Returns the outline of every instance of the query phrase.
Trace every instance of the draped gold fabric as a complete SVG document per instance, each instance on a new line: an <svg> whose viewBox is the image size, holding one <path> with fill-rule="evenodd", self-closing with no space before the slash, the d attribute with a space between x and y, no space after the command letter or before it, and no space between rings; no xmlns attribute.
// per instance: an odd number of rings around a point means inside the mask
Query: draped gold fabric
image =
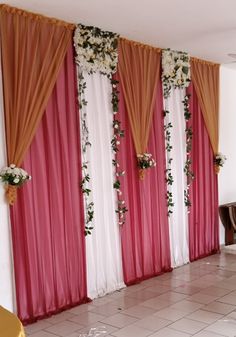
<svg viewBox="0 0 236 337"><path fill-rule="evenodd" d="M30 145L42 116L49 98L51 94L73 33L74 25L65 23L65 22L30 13L16 8L5 5L0 5L0 30L2 62L5 121L8 162L9 164L13 163L20 166L27 150Z"/></svg>
<svg viewBox="0 0 236 337"><path fill-rule="evenodd" d="M118 70L122 87L124 92L124 96L127 110L131 127L136 153L139 154L146 153L155 102L158 81L160 73L160 49L159 49L124 39L119 39L119 55Z"/></svg>
<svg viewBox="0 0 236 337"><path fill-rule="evenodd" d="M219 141L219 69L220 65L209 62L204 61L193 58L191 58L191 76L193 84L195 89L203 115L206 127L208 131L209 136L213 151L215 155L218 153Z"/></svg>
<svg viewBox="0 0 236 337"><path fill-rule="evenodd" d="M0 306L0 336L5 337L25 337L25 335L23 327L21 323L17 317L13 314L7 310Z"/></svg>

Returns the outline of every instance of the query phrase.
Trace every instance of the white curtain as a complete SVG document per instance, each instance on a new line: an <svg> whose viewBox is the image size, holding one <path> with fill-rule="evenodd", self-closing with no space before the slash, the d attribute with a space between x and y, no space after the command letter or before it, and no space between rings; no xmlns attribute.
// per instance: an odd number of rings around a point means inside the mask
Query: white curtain
<svg viewBox="0 0 236 337"><path fill-rule="evenodd" d="M13 281L13 273L14 275L13 266L12 255L11 238L10 225L9 212L9 208L5 200L3 184L1 182L0 187L0 234L1 232L0 239L1 237L0 244L0 305L10 310L10 311L14 311L15 307L15 295ZM6 149L5 138L5 134L3 102L2 79L1 62L0 58L0 169L7 164Z"/></svg>
<svg viewBox="0 0 236 337"><path fill-rule="evenodd" d="M89 162L88 169L91 178L90 185L92 191L91 198L94 203L94 228L91 235L86 236L86 247L88 290L88 295L91 299L108 293L124 287L122 265L120 235L115 211L116 207L116 198L113 187L114 178L112 161L113 157L111 146L111 142L113 131L112 123L113 117L111 102L111 84L107 77L99 74L94 74L90 75L84 74L84 78L86 82L85 97L88 102L86 108L89 133L89 140L93 146L87 148L87 161Z"/></svg>
<svg viewBox="0 0 236 337"><path fill-rule="evenodd" d="M185 89L173 88L172 87L170 96L165 102L165 109L171 112L166 115L166 122L171 122L173 126L171 130L171 145L173 146L170 157L174 158L171 165L174 182L169 188L173 195L173 200L174 204L173 211L169 218L169 225L170 239L171 253L172 267L177 267L189 262L188 230L188 218L187 209L184 203L184 190L186 187L186 177L184 173L184 165L186 158L185 122L184 115L183 101L186 91Z"/></svg>

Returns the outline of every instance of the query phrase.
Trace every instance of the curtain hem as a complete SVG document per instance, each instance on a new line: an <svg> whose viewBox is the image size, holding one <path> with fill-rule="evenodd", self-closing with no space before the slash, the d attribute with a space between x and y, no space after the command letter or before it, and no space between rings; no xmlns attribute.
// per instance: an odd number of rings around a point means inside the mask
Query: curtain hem
<svg viewBox="0 0 236 337"><path fill-rule="evenodd" d="M164 270L160 272L147 275L146 275L142 277L138 277L134 280L126 282L125 281L126 286L130 286L141 283L141 282L146 280L149 279L154 278L154 277L162 275L168 272L172 272L173 270L172 266L171 268L164 269Z"/></svg>
<svg viewBox="0 0 236 337"><path fill-rule="evenodd" d="M25 326L32 323L35 323L36 321L51 317L52 315L60 313L66 310L70 309L79 305L89 303L93 301L88 297L83 298L85 299L79 301L72 304L67 305L62 307L55 310L53 310L45 314L39 315L37 317L25 319L21 320L22 324Z"/></svg>

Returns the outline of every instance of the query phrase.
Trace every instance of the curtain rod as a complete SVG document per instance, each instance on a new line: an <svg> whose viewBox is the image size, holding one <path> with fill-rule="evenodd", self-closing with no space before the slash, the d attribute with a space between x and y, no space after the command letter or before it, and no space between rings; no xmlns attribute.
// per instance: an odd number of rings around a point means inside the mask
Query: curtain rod
<svg viewBox="0 0 236 337"><path fill-rule="evenodd" d="M14 7L4 4L0 4L0 12L3 11L7 12L7 13L20 15L26 17L28 17L35 20L42 20L42 21L57 25L62 26L68 29L73 30L75 29L76 25L71 23L65 22L65 21L54 18L49 17L39 14L28 11Z"/></svg>
<svg viewBox="0 0 236 337"><path fill-rule="evenodd" d="M62 26L71 30L73 30L76 28L76 24L67 22L65 21L54 18L49 17L36 13L14 7L4 4L0 4L0 11L5 11L9 13L11 13L29 17L36 20L43 20L50 23ZM159 53L161 53L162 48L155 47L141 42L135 41L122 37L120 37L120 39L129 43L132 43L141 47L144 47L152 49ZM208 61L194 57L191 57L191 61L206 64L213 66L216 65L220 65L219 63L215 63L210 61Z"/></svg>

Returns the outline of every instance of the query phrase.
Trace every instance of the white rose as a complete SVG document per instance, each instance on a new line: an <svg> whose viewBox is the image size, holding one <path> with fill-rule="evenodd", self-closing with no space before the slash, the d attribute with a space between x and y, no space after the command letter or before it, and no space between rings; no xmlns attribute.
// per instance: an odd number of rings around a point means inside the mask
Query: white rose
<svg viewBox="0 0 236 337"><path fill-rule="evenodd" d="M20 175L21 173L21 169L20 169L16 167L13 169L13 173L17 175Z"/></svg>
<svg viewBox="0 0 236 337"><path fill-rule="evenodd" d="M12 181L16 184L19 183L20 179L18 178L16 178Z"/></svg>

